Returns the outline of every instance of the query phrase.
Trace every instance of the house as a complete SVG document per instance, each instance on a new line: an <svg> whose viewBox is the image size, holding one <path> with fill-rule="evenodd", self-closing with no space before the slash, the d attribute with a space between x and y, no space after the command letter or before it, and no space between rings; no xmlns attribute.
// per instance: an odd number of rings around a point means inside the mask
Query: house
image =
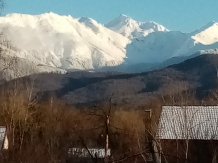
<svg viewBox="0 0 218 163"><path fill-rule="evenodd" d="M105 157L105 149L97 148L87 148L89 149L83 148L69 148L68 153L68 157L69 157L68 161L69 163L72 162L77 162L75 161L80 162L93 162L92 158L93 159L95 159L97 163L98 162L104 159ZM111 150L109 148L107 152L108 156L112 155L111 154Z"/></svg>
<svg viewBox="0 0 218 163"><path fill-rule="evenodd" d="M73 155L79 157L90 157L90 153L93 157L100 158L105 158L105 149L89 148L90 149L80 148L70 148L68 152L69 155ZM107 152L109 156L111 153L110 148Z"/></svg>
<svg viewBox="0 0 218 163"><path fill-rule="evenodd" d="M9 144L7 134L7 130L6 126L0 126L0 144L1 150L4 149L2 150L7 150L9 148Z"/></svg>
<svg viewBox="0 0 218 163"><path fill-rule="evenodd" d="M155 138L157 142L157 147L159 151L161 157L160 158L162 162L167 162L169 163L174 162L178 163L187 162L193 163L197 162L206 163L213 163L218 162L217 153L218 155L218 106L163 106L162 109Z"/></svg>

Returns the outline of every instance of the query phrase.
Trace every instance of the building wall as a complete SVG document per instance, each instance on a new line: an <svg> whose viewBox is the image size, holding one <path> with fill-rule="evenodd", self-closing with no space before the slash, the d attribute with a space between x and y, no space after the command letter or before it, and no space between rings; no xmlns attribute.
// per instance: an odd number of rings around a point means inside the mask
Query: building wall
<svg viewBox="0 0 218 163"><path fill-rule="evenodd" d="M218 141L216 140L189 140L188 141L184 140L162 140L158 143L160 143L160 151L162 151L161 160L162 163L168 162L169 163L214 163L218 163L218 155L217 157L218 151ZM187 154L187 160L186 157L186 152Z"/></svg>

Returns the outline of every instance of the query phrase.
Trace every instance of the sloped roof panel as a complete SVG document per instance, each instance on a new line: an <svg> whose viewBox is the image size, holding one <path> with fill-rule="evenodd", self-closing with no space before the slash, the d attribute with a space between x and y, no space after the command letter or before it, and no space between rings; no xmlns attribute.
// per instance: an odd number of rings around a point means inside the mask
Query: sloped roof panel
<svg viewBox="0 0 218 163"><path fill-rule="evenodd" d="M157 134L158 135L156 135L158 139L191 139L212 140L218 140L218 106L163 106L158 127Z"/></svg>

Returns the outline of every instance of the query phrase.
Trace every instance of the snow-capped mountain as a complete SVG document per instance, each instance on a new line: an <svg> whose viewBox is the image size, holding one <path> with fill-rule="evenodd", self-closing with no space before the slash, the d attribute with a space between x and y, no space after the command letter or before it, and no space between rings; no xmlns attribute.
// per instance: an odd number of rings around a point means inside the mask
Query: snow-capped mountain
<svg viewBox="0 0 218 163"><path fill-rule="evenodd" d="M20 77L27 76L27 75L40 73L47 72L54 72L63 74L67 72L66 71L62 69L56 68L58 67L54 67L44 64L38 64L31 61L27 59L23 58L17 57L18 52L17 54L16 48L15 50L14 47L10 47L6 41L7 45L6 47L5 44L1 39L0 48L1 48L0 61L0 82L1 84L2 80L9 80Z"/></svg>
<svg viewBox="0 0 218 163"><path fill-rule="evenodd" d="M211 22L210 22L200 29L194 32L193 33L192 39L195 40L195 43L200 43L204 45L210 45L215 43L218 42L218 23L213 21Z"/></svg>
<svg viewBox="0 0 218 163"><path fill-rule="evenodd" d="M146 36L151 33L154 32L160 31L164 31L165 32L169 30L165 28L165 27L157 23L153 22L140 22L136 21L129 17L123 14L121 14L121 15L105 25L108 28L118 33L122 34L122 35L131 39L141 37Z"/></svg>
<svg viewBox="0 0 218 163"><path fill-rule="evenodd" d="M41 64L59 68L68 70L69 69L92 69L107 66L115 66L123 63L126 53L125 47L130 41L129 39L115 32L108 29L91 18L84 18L76 19L69 16L62 16L52 13L47 13L40 15L10 14L0 18L1 30L4 30L5 35L11 42L14 47L16 47L16 55L20 58L26 59L37 64Z"/></svg>
<svg viewBox="0 0 218 163"><path fill-rule="evenodd" d="M85 17L79 18L74 18L70 16L62 16L52 13L47 13L39 15L10 14L0 18L0 32L5 33L0 38L0 48L8 51L3 54L10 57L17 56L19 61L20 72L18 76L28 75L35 72L46 72L57 71L62 73L66 70L91 70L112 67L114 66L123 70L129 67L137 67L147 65L151 71L153 63L157 67L158 64L171 58L189 56L201 50L205 50L218 48L218 23L214 22L209 23L203 27L191 33L184 33L177 31L169 31L165 28L157 23L151 22L144 23L135 21L129 17L122 15L109 23L105 26L90 18ZM8 49L8 42L4 40L9 40L12 47ZM0 57L0 69L3 64Z"/></svg>
<svg viewBox="0 0 218 163"><path fill-rule="evenodd" d="M212 22L201 28L191 33L183 33L178 31L158 32L154 32L145 37L142 37L134 39L131 44L127 46L127 57L128 57L127 61L130 63L134 63L143 62L147 63L162 62L173 57L188 56L193 54L201 50L213 49L218 48L218 23Z"/></svg>

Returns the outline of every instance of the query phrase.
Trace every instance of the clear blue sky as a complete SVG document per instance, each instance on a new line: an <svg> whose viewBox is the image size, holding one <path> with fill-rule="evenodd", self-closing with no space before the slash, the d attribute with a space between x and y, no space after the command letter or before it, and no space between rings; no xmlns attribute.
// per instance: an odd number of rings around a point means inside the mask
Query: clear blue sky
<svg viewBox="0 0 218 163"><path fill-rule="evenodd" d="M93 18L99 22L104 24L118 16L123 13L131 17L136 20L141 21L154 21L163 25L171 30L180 30L184 32L190 32L202 26L211 21L218 21L218 0L6 0L7 5L2 14L13 13L40 14L51 11L62 15L66 15L70 14L73 17L80 17L84 16Z"/></svg>

